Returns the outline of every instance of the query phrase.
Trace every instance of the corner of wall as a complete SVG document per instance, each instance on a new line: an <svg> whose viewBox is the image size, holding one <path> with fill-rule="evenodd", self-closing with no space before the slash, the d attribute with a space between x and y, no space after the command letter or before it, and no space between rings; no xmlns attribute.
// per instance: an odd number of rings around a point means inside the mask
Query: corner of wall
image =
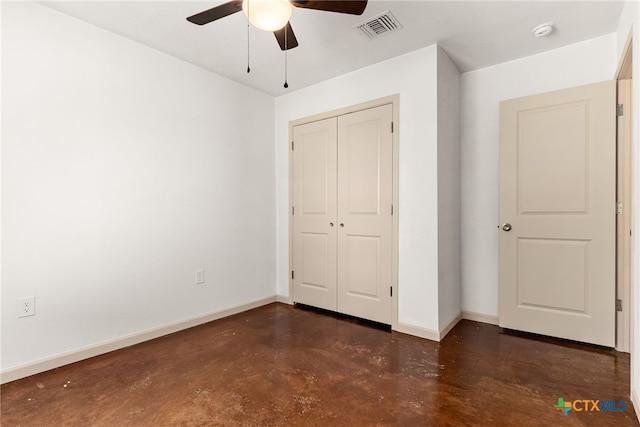
<svg viewBox="0 0 640 427"><path fill-rule="evenodd" d="M440 330L452 328L451 318L459 319L461 311L461 152L460 129L460 98L461 76L458 69L442 48L438 47L437 54L437 146L438 168L437 174L438 202L438 317Z"/></svg>

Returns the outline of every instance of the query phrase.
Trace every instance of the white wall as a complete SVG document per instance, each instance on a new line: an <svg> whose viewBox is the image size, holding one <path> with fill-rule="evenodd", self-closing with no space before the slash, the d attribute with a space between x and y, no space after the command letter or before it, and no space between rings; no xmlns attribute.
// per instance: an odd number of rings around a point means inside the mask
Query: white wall
<svg viewBox="0 0 640 427"><path fill-rule="evenodd" d="M398 93L400 97L399 138L399 293L399 322L435 331L438 327L438 315L437 168L437 46L431 46L280 97L276 99L276 161L278 245L277 250L278 295L289 296L289 204L288 123L292 120L341 108Z"/></svg>
<svg viewBox="0 0 640 427"><path fill-rule="evenodd" d="M499 101L507 99L613 79L616 67L616 34L611 34L569 46L463 74L462 79L462 124L461 128L462 150L462 309L466 311L492 316L498 316L498 133Z"/></svg>
<svg viewBox="0 0 640 427"><path fill-rule="evenodd" d="M633 215L632 222L633 237L632 246L632 287L631 352L631 396L636 412L640 416L640 289L640 234L634 230L640 230L640 202L639 198L640 178L640 152L638 142L638 114L640 103L640 60L640 7L638 1L627 1L622 12L617 32L617 64L621 61L625 45L631 31L633 35L633 73L632 96L632 150L633 156L632 163L633 181L632 186L633 190L632 211Z"/></svg>
<svg viewBox="0 0 640 427"><path fill-rule="evenodd" d="M275 235L274 102L273 98L143 46L35 4L2 2L2 370L51 356L269 296L275 295ZM17 319L17 297L36 296L36 316ZM206 268L206 285L194 285L194 270Z"/></svg>
<svg viewBox="0 0 640 427"><path fill-rule="evenodd" d="M438 199L438 292L439 330L443 329L460 314L461 310L461 155L460 132L460 72L442 49L438 49L437 73L438 77L437 95L438 103Z"/></svg>

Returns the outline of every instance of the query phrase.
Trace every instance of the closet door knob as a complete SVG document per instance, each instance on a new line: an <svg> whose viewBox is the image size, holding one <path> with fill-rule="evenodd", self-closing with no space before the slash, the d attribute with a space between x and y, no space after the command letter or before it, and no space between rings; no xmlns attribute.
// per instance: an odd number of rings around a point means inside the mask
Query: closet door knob
<svg viewBox="0 0 640 427"><path fill-rule="evenodd" d="M331 222L329 223L330 227L333 227L335 225L333 224L335 223Z"/></svg>
<svg viewBox="0 0 640 427"><path fill-rule="evenodd" d="M344 223L340 223L340 225L339 223L340 227L344 227Z"/></svg>

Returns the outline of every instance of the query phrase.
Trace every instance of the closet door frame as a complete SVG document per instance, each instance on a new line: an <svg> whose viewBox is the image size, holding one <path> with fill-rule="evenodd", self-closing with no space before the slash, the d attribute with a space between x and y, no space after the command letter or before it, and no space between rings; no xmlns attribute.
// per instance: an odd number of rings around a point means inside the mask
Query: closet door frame
<svg viewBox="0 0 640 427"><path fill-rule="evenodd" d="M392 142L392 189L393 193L392 240L392 301L392 321L391 326L393 330L397 330L398 322L398 295L400 291L398 280L398 229L400 208L399 203L399 187L398 183L399 175L399 94L393 95L346 107L294 120L289 122L289 138L287 142L289 150L289 299L293 302L293 281L291 275L293 268L293 223L292 219L293 209L293 152L292 148L293 130L295 126L348 114L388 104L392 104L392 119L393 123Z"/></svg>

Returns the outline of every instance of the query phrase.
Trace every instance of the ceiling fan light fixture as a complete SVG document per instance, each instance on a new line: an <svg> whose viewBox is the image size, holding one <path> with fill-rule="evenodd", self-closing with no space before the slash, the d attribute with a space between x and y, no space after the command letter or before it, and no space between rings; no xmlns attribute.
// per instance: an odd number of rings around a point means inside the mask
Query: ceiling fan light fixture
<svg viewBox="0 0 640 427"><path fill-rule="evenodd" d="M251 25L261 30L271 32L276 31L282 28L287 24L292 14L292 7L289 0L244 0L242 4L242 9L249 21Z"/></svg>

